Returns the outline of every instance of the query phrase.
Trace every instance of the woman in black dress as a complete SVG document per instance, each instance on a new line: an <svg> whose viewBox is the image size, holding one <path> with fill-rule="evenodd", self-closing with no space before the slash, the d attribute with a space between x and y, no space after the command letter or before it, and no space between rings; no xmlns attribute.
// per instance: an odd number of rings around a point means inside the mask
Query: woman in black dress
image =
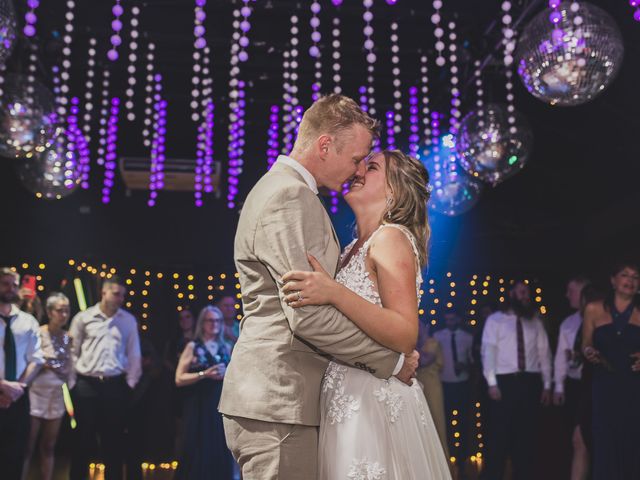
<svg viewBox="0 0 640 480"><path fill-rule="evenodd" d="M178 461L178 467L175 478L186 480L231 480L233 473L233 459L226 445L221 414L217 410L222 388L222 383L231 352L231 346L223 339L223 315L217 307L207 306L200 312L196 325L195 340L187 344L179 360L175 378L177 386L185 389L183 408L184 422L184 441Z"/></svg>
<svg viewBox="0 0 640 480"><path fill-rule="evenodd" d="M593 480L621 480L640 479L640 442L638 438L640 430L640 346L640 310L637 296L640 285L640 269L636 263L623 263L615 268L611 280L613 290L604 301L591 303L585 308L583 339L583 352L586 359L594 365L592 384Z"/></svg>

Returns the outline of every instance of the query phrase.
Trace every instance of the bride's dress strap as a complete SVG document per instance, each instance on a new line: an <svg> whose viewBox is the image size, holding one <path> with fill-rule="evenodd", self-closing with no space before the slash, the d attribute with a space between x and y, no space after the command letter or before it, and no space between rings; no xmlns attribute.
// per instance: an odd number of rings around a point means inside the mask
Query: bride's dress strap
<svg viewBox="0 0 640 480"><path fill-rule="evenodd" d="M410 242L413 251L416 258L417 278L417 285L419 285L423 282L421 271L419 259L420 258L415 238L414 236L408 228L402 225L389 223L382 223L378 228L370 237L365 244L363 250L368 250L370 242L372 242L373 238L378 234L378 232L388 227L395 228L403 232Z"/></svg>

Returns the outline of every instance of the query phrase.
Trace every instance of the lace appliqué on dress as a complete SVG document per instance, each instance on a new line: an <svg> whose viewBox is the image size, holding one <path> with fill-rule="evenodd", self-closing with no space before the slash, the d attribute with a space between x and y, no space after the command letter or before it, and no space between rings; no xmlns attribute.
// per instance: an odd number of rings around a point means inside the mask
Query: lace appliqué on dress
<svg viewBox="0 0 640 480"><path fill-rule="evenodd" d="M330 424L341 423L346 419L350 419L360 408L360 401L352 395L345 395L343 383L348 367L331 362L330 363L325 373L322 388L323 393L333 390L327 415L330 421Z"/></svg>
<svg viewBox="0 0 640 480"><path fill-rule="evenodd" d="M427 425L427 420L426 413L424 409L423 403L421 400L419 392L416 388L412 388L417 407L418 407L420 414L420 418L422 426L426 427Z"/></svg>
<svg viewBox="0 0 640 480"><path fill-rule="evenodd" d="M379 402L386 404L387 412L390 418L391 424L396 422L404 406L404 402L402 398L399 394L393 392L388 382L385 382L386 386L372 392Z"/></svg>
<svg viewBox="0 0 640 480"><path fill-rule="evenodd" d="M383 480L386 475L386 470L377 462L370 462L365 458L361 460L353 460L348 473L347 478L351 480Z"/></svg>

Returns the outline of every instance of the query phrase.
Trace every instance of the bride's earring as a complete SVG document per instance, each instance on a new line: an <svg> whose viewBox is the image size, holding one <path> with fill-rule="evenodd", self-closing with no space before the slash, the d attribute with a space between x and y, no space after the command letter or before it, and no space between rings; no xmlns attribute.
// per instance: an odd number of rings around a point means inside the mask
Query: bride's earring
<svg viewBox="0 0 640 480"><path fill-rule="evenodd" d="M390 210L393 203L393 201L392 197L386 197L386 204L387 210L386 217L389 219L391 219L391 212Z"/></svg>

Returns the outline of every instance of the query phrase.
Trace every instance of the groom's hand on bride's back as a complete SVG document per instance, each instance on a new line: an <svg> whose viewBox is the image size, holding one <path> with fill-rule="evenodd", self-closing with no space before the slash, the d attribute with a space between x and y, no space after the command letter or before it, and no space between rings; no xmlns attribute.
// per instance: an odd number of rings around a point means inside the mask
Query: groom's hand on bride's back
<svg viewBox="0 0 640 480"><path fill-rule="evenodd" d="M415 378L416 371L419 365L419 360L420 354L415 350L410 354L405 355L404 362L400 372L395 376L400 380L407 385L411 385L413 376Z"/></svg>

